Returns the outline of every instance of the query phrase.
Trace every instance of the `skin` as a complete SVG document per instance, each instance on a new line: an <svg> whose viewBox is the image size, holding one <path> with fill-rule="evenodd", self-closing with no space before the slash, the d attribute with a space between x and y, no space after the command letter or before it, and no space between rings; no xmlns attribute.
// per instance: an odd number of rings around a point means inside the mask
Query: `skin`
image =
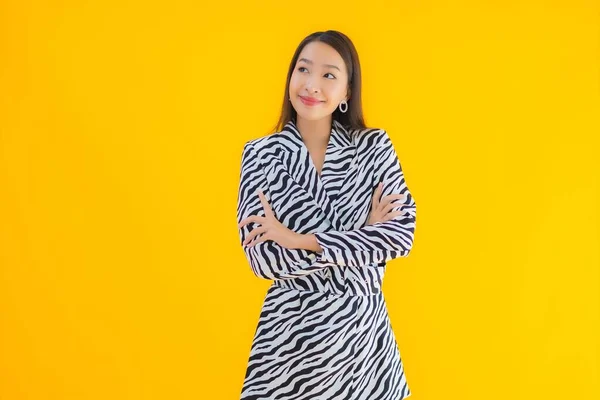
<svg viewBox="0 0 600 400"><path fill-rule="evenodd" d="M347 69L343 60L337 51L329 45L318 41L307 44L300 54L294 70L290 79L288 95L293 106L297 113L296 123L304 142L320 173L330 135L332 120L332 114L342 101L349 99L350 92ZM313 97L322 101L319 105L308 106L301 101L300 96Z"/></svg>
<svg viewBox="0 0 600 400"><path fill-rule="evenodd" d="M347 68L341 57L334 48L319 41L306 44L299 56L289 84L289 98L297 114L296 124L317 170L320 175L331 130L332 114L342 101L350 98ZM239 229L252 221L261 225L251 231L243 244L251 247L267 240L272 240L283 247L291 249L303 249L319 252L323 251L313 234L299 234L287 228L277 220L271 207L263 193L259 189L257 192L266 216L251 216L238 223ZM367 224L372 224L389 220L404 212L390 212L396 205L391 201L403 198L403 195L388 195L379 202L382 190L381 183L375 191ZM313 97L322 101L319 105L307 106L301 101L300 96Z"/></svg>

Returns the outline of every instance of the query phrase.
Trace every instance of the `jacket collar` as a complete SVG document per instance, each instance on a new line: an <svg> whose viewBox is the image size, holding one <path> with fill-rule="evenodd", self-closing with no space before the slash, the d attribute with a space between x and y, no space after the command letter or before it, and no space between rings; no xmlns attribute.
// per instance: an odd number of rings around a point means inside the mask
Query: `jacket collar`
<svg viewBox="0 0 600 400"><path fill-rule="evenodd" d="M295 123L290 119L279 133L284 140L280 141L282 151L278 157L292 178L296 182L313 198L315 203L320 207L336 230L346 230L351 222L342 220L340 210L346 206L356 184L357 170L356 148L350 132L346 129L336 120L332 120L332 126L321 174L319 175L300 133Z"/></svg>

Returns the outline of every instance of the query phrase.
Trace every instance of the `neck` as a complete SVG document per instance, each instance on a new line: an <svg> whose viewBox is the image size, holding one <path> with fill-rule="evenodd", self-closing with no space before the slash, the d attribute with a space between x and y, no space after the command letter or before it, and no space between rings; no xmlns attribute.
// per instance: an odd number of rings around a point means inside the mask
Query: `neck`
<svg viewBox="0 0 600 400"><path fill-rule="evenodd" d="M329 141L332 127L332 116L330 115L318 120L308 120L298 116L296 117L297 121L296 125L301 135L304 142L307 146L311 146L326 147Z"/></svg>

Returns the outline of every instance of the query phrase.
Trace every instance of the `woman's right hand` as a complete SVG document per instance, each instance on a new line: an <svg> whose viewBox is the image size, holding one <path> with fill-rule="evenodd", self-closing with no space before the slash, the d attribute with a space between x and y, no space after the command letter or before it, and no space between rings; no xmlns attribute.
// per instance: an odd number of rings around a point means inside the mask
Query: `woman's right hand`
<svg viewBox="0 0 600 400"><path fill-rule="evenodd" d="M379 183L374 193L372 204L367 223L369 225L390 220L396 216L404 214L406 211L400 211L390 212L393 208L398 207L398 203L392 201L400 199L404 199L406 195L400 194L396 194L388 195L379 200L382 190L382 183Z"/></svg>

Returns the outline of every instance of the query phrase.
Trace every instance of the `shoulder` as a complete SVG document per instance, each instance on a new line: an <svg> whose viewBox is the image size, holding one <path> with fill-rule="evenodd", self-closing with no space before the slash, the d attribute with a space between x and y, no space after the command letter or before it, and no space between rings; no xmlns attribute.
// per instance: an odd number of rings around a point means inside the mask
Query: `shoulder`
<svg viewBox="0 0 600 400"><path fill-rule="evenodd" d="M257 158L261 159L268 158L269 154L273 153L273 149L278 147L280 142L280 133L276 132L248 140L243 144L243 148L242 152L243 158Z"/></svg>
<svg viewBox="0 0 600 400"><path fill-rule="evenodd" d="M377 128L371 127L369 128L355 129L347 131L351 134L354 142L357 146L370 148L383 146L391 144L391 140L385 128Z"/></svg>
<svg viewBox="0 0 600 400"><path fill-rule="evenodd" d="M248 140L244 145L245 146L247 145L251 146L255 148L260 148L271 143L275 140L278 133L272 133L263 136Z"/></svg>

